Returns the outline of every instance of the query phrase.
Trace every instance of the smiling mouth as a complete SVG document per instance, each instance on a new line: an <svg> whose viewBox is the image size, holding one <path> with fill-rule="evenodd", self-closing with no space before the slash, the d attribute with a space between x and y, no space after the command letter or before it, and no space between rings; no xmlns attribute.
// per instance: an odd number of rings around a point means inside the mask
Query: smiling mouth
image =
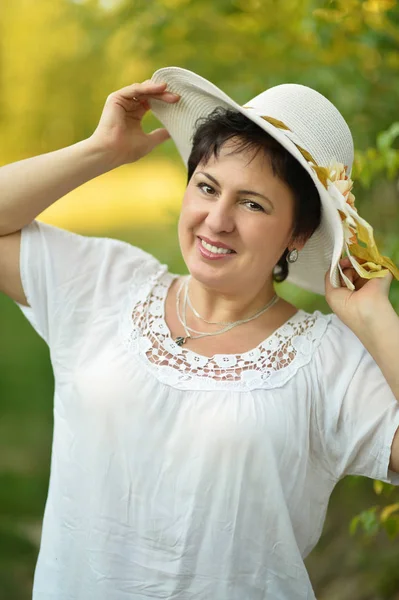
<svg viewBox="0 0 399 600"><path fill-rule="evenodd" d="M206 250L215 254L231 254L236 252L233 250L215 246L206 242L206 241L199 237L197 238L199 239L201 244Z"/></svg>

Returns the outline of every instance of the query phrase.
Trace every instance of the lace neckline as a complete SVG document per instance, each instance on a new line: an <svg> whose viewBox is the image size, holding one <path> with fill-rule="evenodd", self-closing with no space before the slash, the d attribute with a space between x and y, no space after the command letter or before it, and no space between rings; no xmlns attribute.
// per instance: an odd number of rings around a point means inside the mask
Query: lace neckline
<svg viewBox="0 0 399 600"><path fill-rule="evenodd" d="M319 342L329 322L330 315L324 315L317 310L312 315L300 309L253 349L239 354L216 354L211 357L204 356L175 343L165 319L165 307L167 295L172 283L179 275L169 273L166 266L157 264L149 275L138 268L133 278L130 293L126 299L121 321L121 331L124 343L128 351L141 360L145 366L159 381L181 389L234 389L242 390L278 387L294 375L300 367L309 362L314 348Z"/></svg>
<svg viewBox="0 0 399 600"><path fill-rule="evenodd" d="M275 330L266 338L257 345L246 352L245 353L215 354L209 357L200 354L184 346L180 347L183 354L191 354L199 357L202 359L212 360L219 356L232 357L238 358L244 354L255 353L263 347L267 345L269 340L276 335L282 330L288 326L297 323L306 313L302 309L298 309L296 313ZM166 273L164 277L165 282L164 293L163 297L160 297L162 307L162 311L158 318L162 319L165 326L166 333L170 341L175 344L174 338L166 322L165 313L167 295L174 280L178 279L181 275Z"/></svg>

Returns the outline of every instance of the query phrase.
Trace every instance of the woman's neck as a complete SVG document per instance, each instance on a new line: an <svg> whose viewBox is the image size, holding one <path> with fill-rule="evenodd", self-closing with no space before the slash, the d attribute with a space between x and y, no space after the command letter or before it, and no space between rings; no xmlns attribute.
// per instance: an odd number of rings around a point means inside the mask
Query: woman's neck
<svg viewBox="0 0 399 600"><path fill-rule="evenodd" d="M268 281L261 286L254 285L252 289L238 290L233 287L229 290L223 289L210 288L192 277L188 276L183 287L183 294L187 281L189 298L194 309L205 320L218 323L223 322L233 322L238 320L247 318L255 314L267 305L275 295L275 291L272 282Z"/></svg>

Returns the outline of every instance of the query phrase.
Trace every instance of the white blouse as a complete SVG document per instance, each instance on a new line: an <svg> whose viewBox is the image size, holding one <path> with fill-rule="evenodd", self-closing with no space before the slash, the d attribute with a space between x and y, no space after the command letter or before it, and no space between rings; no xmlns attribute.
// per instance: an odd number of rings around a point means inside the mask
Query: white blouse
<svg viewBox="0 0 399 600"><path fill-rule="evenodd" d="M237 355L216 355L209 359L174 343L164 319L164 300L174 276L153 257L130 244L112 239L81 236L35 221L23 229L20 265L24 289L31 308L20 308L49 346L55 379L54 426L50 482L34 584L33 600L298 600L315 598L303 561L320 537L330 494L338 480L348 474L358 474L399 484L399 476L388 472L391 442L399 423L399 405L375 362L356 337L336 316L300 311L252 351Z"/></svg>

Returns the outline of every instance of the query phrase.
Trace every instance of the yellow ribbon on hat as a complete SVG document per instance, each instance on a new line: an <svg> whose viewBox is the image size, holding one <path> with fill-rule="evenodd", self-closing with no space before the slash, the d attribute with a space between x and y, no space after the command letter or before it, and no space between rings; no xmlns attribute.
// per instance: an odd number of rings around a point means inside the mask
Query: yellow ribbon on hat
<svg viewBox="0 0 399 600"><path fill-rule="evenodd" d="M320 167L308 151L293 142L299 151L315 172L318 178L331 197L341 217L344 233L344 249L354 269L362 278L369 279L380 277L385 277L388 271L399 281L399 270L390 258L381 255L374 240L373 228L358 213L354 203L355 198L352 192L353 182L347 175L346 168L343 164L333 160L328 167ZM261 117L274 126L280 129L291 131L282 121L268 116ZM348 288L354 290L354 285L343 273L340 265L337 266ZM366 261L361 263L357 259Z"/></svg>

